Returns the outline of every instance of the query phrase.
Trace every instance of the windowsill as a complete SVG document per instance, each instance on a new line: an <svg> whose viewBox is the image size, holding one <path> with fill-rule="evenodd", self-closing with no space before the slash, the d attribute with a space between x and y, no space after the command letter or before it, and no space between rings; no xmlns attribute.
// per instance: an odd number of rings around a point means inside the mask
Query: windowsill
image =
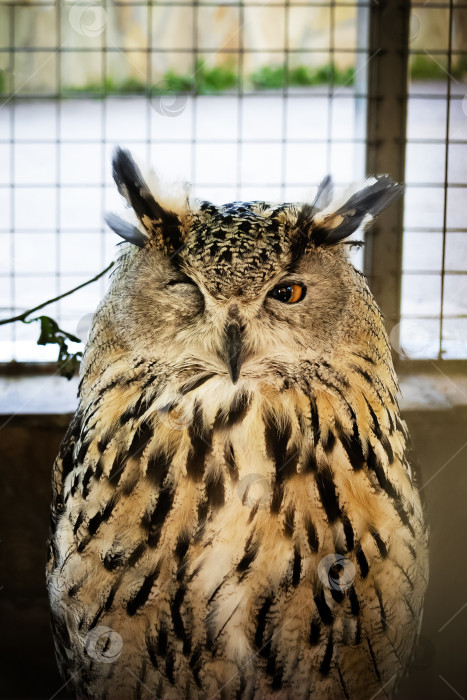
<svg viewBox="0 0 467 700"><path fill-rule="evenodd" d="M25 376L0 376L0 416L38 416L49 415L60 416L74 413L77 403L78 378L75 377L69 381L61 376L40 374ZM460 374L437 374L413 371L400 373L400 383L402 395L400 402L402 411L435 411L448 410L462 406L467 406L467 376Z"/></svg>
<svg viewBox="0 0 467 700"><path fill-rule="evenodd" d="M402 396L400 400L400 407L403 412L424 410L431 411L450 410L458 407L467 406L467 376L463 374L433 374L414 371L399 374L399 380Z"/></svg>
<svg viewBox="0 0 467 700"><path fill-rule="evenodd" d="M77 405L78 378L74 377L70 380L58 375L39 375L13 376L0 376L0 415L4 416L21 415L60 415L73 414Z"/></svg>

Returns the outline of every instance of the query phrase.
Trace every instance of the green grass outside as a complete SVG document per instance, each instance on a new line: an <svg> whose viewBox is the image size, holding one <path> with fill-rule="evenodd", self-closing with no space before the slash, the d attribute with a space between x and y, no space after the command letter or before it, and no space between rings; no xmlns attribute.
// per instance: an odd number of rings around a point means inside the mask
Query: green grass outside
<svg viewBox="0 0 467 700"><path fill-rule="evenodd" d="M250 76L250 79L255 89L279 89L288 86L292 87L299 86L309 86L324 85L330 83L337 85L353 85L354 81L354 69L350 68L345 70L341 70L332 64L328 64L318 68L313 68L303 65L298 66L286 69L284 65L276 66L264 66Z"/></svg>
<svg viewBox="0 0 467 700"><path fill-rule="evenodd" d="M446 80L448 73L448 69L447 62L438 57L435 61L433 57L416 54L411 57L410 62L410 72L412 79L421 80ZM463 79L467 74L467 56L460 56L455 63L451 66L450 73L454 79Z"/></svg>
<svg viewBox="0 0 467 700"><path fill-rule="evenodd" d="M208 67L202 59L197 62L195 75L180 74L172 70L167 71L162 80L149 88L145 83L132 79L118 82L108 77L103 84L89 83L80 87L63 86L62 95L81 93L97 97L101 97L110 94L147 94L151 95L188 92L196 94L216 94L236 89L239 84L239 76L233 69L220 66ZM264 66L250 75L245 77L244 82L246 86L256 90L271 89L281 89L288 86L293 87L324 85L332 82L336 85L352 85L354 80L354 72L352 68L341 70L329 64L315 69L302 65L287 70L283 65L276 66Z"/></svg>
<svg viewBox="0 0 467 700"><path fill-rule="evenodd" d="M81 94L99 98L109 95L142 94L149 95L187 93L203 95L208 94L217 94L238 89L240 77L234 69L222 66L208 67L202 58L197 62L195 75L180 74L173 70L167 71L161 80L151 86L134 78L129 78L119 81L111 77L106 78L103 83L89 83L82 86L62 86L61 96ZM339 86L352 86L354 82L354 68L342 70L331 63L315 68L303 65L288 68L283 65L265 65L243 79L246 89L263 90L279 90L288 87L307 87L332 84ZM410 60L410 74L412 79L421 80L446 80L447 67L425 55L413 55ZM450 70L454 79L463 79L467 73L467 57L460 57ZM7 81L5 71L0 70L0 94L7 94Z"/></svg>

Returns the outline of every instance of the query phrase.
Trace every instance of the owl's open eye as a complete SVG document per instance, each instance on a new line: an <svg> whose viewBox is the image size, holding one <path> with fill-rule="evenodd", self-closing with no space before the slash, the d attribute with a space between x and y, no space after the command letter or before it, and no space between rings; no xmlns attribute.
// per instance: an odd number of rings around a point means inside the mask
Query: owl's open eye
<svg viewBox="0 0 467 700"><path fill-rule="evenodd" d="M285 303L293 304L303 300L306 294L306 286L302 284L286 284L277 285L269 292L268 296Z"/></svg>

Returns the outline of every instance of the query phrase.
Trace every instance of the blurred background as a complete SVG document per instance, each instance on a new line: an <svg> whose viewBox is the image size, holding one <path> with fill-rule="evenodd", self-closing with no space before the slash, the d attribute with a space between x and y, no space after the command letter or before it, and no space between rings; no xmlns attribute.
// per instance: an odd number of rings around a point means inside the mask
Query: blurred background
<svg viewBox="0 0 467 700"><path fill-rule="evenodd" d="M333 0L227 0L220 2L185 0L26 0L19 2L0 1L0 465L4 487L0 492L0 613L2 617L0 698L69 698L69 691L55 670L44 584L44 567L51 466L76 401L77 381L57 377L57 345L38 345L38 323L1 323L98 275L116 255L117 237L104 226L103 212L122 208L109 167L113 149L119 143L153 166L163 179L192 182L192 194L218 203L240 199L311 201L320 180L329 172L339 187L383 171L406 185L404 201L390 209L365 235L365 249L352 251L353 263L363 270L384 313L402 388L402 408L414 439L431 529L431 579L420 643L411 676L402 684L397 700L467 699L467 670L465 529L467 381L467 7L466 1ZM43 309L66 331L85 342L95 308L107 286L105 276ZM70 341L70 352L81 352L84 344Z"/></svg>
<svg viewBox="0 0 467 700"><path fill-rule="evenodd" d="M467 184L467 8L458 2L413 3L408 29L390 15L379 30L408 50L408 60L393 63L399 85L368 81L381 58L375 27L370 37L370 2L145 2L33 1L0 3L0 294L3 316L10 316L82 283L102 270L115 255L116 237L104 228L103 211L121 205L109 172L114 144L122 144L150 163L165 178L192 182L194 195L221 202L237 199L304 200L313 196L313 187L329 172L340 186L362 178L368 169L368 143L392 139L395 152L385 170L407 184L403 229L397 233L399 251L389 267L377 268L378 261L367 261L365 273L375 276L396 275L402 290L398 308L388 313L405 354L413 358L467 358L467 249L465 188ZM36 346L36 325L15 324L0 327L0 362L54 360L55 348ZM82 337L105 286L104 279L47 309L65 329ZM377 116L377 100L393 100L397 94L407 112L391 108L392 123L368 133L368 120ZM376 153L376 164L387 165ZM363 266L362 254L355 263Z"/></svg>

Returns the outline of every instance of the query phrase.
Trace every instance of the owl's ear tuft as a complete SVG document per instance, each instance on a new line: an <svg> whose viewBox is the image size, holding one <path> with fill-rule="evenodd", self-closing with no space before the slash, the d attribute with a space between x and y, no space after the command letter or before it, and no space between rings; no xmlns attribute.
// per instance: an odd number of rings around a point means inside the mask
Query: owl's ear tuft
<svg viewBox="0 0 467 700"><path fill-rule="evenodd" d="M331 203L333 194L334 187L331 175L327 175L321 182L318 187L317 193L314 201L312 206L316 211L316 209L321 210L327 207Z"/></svg>
<svg viewBox="0 0 467 700"><path fill-rule="evenodd" d="M304 205L297 220L297 228L308 241L308 245L316 247L336 245L354 233L366 218L374 218L401 196L403 192L403 186L394 182L389 176L384 175L368 180L365 186L352 194L345 197L333 198L325 208L317 212L316 209L320 202L320 190L313 205Z"/></svg>
<svg viewBox="0 0 467 700"><path fill-rule="evenodd" d="M104 219L108 226L123 239L132 244L142 248L149 242L149 239L142 231L132 224L124 220L117 215L111 212L109 212L104 215Z"/></svg>
<svg viewBox="0 0 467 700"><path fill-rule="evenodd" d="M157 247L169 254L175 253L183 247L185 234L182 222L177 214L162 206L155 198L129 151L117 147L114 154L112 163L114 180L120 193L132 208L147 233L147 237L138 229L115 215L107 215L106 222L115 232L126 240L140 247L144 247L149 241L153 241Z"/></svg>

